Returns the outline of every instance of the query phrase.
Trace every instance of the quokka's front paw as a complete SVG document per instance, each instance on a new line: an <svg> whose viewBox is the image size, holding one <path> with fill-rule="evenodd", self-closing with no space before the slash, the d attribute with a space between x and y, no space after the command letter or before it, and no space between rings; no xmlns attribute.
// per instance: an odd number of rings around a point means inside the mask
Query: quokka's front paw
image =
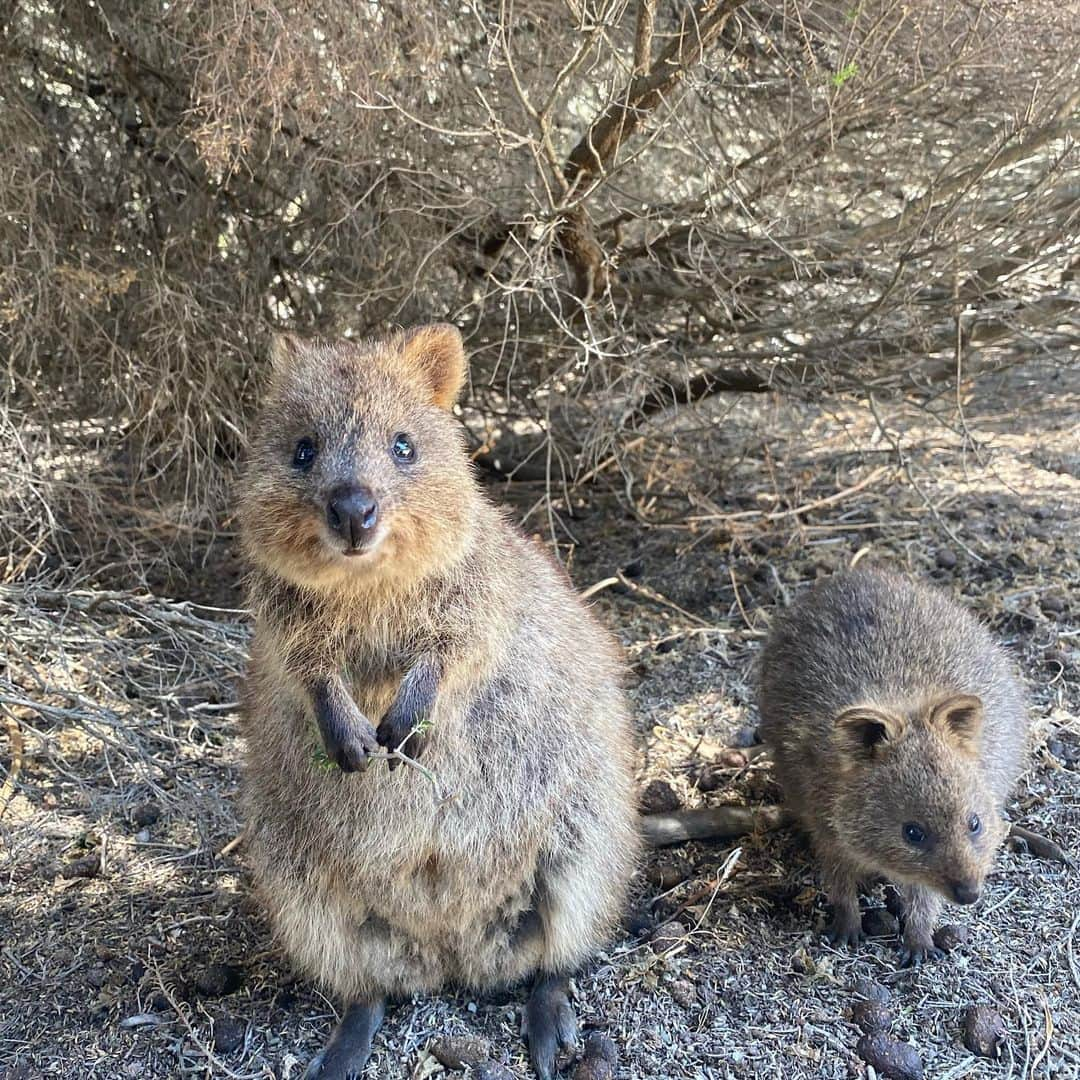
<svg viewBox="0 0 1080 1080"><path fill-rule="evenodd" d="M350 773L359 771L366 767L370 755L380 749L374 726L365 718L361 717L344 729L336 731L324 741L327 757L345 773Z"/></svg>
<svg viewBox="0 0 1080 1080"><path fill-rule="evenodd" d="M902 943L899 954L901 966L907 968L919 967L925 962L938 960L944 957L944 952L935 946L931 936L922 934L914 935L905 934Z"/></svg>
<svg viewBox="0 0 1080 1080"><path fill-rule="evenodd" d="M415 717L391 707L378 726L376 734L379 745L389 751L401 749L403 753L412 758L416 759L423 750L423 736L413 728L417 726ZM387 763L391 770L401 763L397 760L392 759Z"/></svg>
<svg viewBox="0 0 1080 1080"><path fill-rule="evenodd" d="M864 935L859 914L835 912L824 931L824 936L829 943L838 947L857 948L864 939Z"/></svg>

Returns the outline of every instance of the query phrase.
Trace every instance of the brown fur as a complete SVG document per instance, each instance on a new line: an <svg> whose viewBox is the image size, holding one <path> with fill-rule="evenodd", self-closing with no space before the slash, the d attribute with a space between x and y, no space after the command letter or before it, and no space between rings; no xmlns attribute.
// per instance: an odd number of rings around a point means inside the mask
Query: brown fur
<svg viewBox="0 0 1080 1080"><path fill-rule="evenodd" d="M245 693L246 803L253 869L281 940L299 970L347 1000L406 995L455 983L481 988L514 982L536 970L567 973L585 960L610 931L623 903L638 844L633 805L629 722L616 647L572 591L564 574L480 494L465 455L459 424L447 412L466 376L460 338L453 327L430 327L362 343L308 344L283 340L274 349L273 373L241 491L244 544L254 569L249 593L257 624ZM313 676L339 675L362 713L379 722L414 663L435 652L442 674L420 760L455 797L443 804L418 771L377 762L352 775L319 768L312 759L317 737L308 687ZM340 555L325 523L326 491L344 477L365 484L378 496L381 543L358 559ZM298 438L314 438L319 454L309 475L298 475L290 460ZM419 460L401 469L387 449L398 431L414 437Z"/></svg>
<svg viewBox="0 0 1080 1080"><path fill-rule="evenodd" d="M952 899L957 888L977 894L1005 835L1002 807L1021 767L1027 732L1025 700L1006 656L977 621L943 593L891 572L866 569L838 575L813 588L776 622L763 652L760 673L761 734L774 748L777 773L790 807L810 835L823 866L834 909L833 939L853 941L859 937L858 881L882 877L902 885L907 901L904 947L911 962L933 954L932 934L943 896ZM930 839L922 848L904 840L904 824L919 823ZM978 814L982 830L971 833L971 814Z"/></svg>

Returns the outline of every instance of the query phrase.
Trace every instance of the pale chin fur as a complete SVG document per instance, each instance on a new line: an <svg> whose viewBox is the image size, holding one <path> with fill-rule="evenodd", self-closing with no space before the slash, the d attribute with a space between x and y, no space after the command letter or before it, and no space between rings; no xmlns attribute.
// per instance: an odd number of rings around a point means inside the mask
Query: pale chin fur
<svg viewBox="0 0 1080 1080"><path fill-rule="evenodd" d="M385 554L386 540L391 532L381 520L377 525L372 539L361 548L353 550L345 547L340 539L329 531L325 524L318 526L317 533L322 555L328 568L350 572L356 572L376 561L375 556Z"/></svg>
<svg viewBox="0 0 1080 1080"><path fill-rule="evenodd" d="M335 563L340 559L345 561L351 567L359 568L374 560L376 556L382 554L388 532L384 529L379 529L372 540L359 549L345 549L327 539L323 541L328 550L333 552Z"/></svg>
<svg viewBox="0 0 1080 1080"><path fill-rule="evenodd" d="M391 552L392 545L386 543L388 531L384 530L379 532L373 541L363 549L350 555L327 535L321 537L320 556L314 563L299 568L291 558L275 557L275 553L259 552L253 557L272 572L299 587L316 590L339 587L350 580L359 581L367 578L371 571L385 564L386 558Z"/></svg>

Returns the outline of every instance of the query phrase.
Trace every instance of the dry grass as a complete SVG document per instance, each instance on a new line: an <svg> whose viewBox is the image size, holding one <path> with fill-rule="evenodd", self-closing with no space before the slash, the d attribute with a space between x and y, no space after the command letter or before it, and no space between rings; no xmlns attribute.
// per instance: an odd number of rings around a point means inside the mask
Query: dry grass
<svg viewBox="0 0 1080 1080"><path fill-rule="evenodd" d="M551 510L580 543L566 554L582 588L625 571L630 584L600 589L594 600L628 647L640 730L642 779L666 778L687 805L768 800L776 795L764 768L713 770L711 793L693 786L705 760L754 717L750 671L772 611L817 575L848 563L861 551L941 581L989 620L1020 661L1032 690L1035 752L1011 807L1014 817L1080 853L1080 575L1075 530L1080 504L1080 373L1065 370L1048 396L1043 372L1022 372L963 402L967 430L951 430L918 409L873 412L865 403L793 404L769 397L712 406L679 418L668 455L627 460L602 471L590 500L573 491ZM125 593L71 590L44 579L0 591L5 666L0 673L0 711L24 742L20 770L0 820L0 1075L14 1077L297 1077L329 1029L333 1009L310 986L293 984L247 891L242 847L220 854L239 829L234 810L239 749L233 702L245 639L235 613ZM818 935L824 912L807 853L794 835L779 834L654 854L640 877L637 924L677 917L683 927L664 948L627 929L576 983L580 1019L613 1035L625 1077L848 1077L865 1075L848 1015L855 978L870 976L890 987L898 1034L917 1045L930 1077L1075 1077L1080 1069L1080 954L1077 870L1006 851L978 910L948 915L971 926L971 943L940 964L914 973L896 970L893 943L876 941L854 956L828 948ZM392 1009L368 1076L425 1077L439 1071L427 1049L434 1037L465 1031L485 1035L517 1076L527 1076L517 1034L522 995L509 993L478 1000L463 994L421 998ZM975 1059L959 1042L961 1009L986 1001L1002 1012L1010 1037L1003 1061ZM237 988L222 996L208 982L213 962L235 966ZM64 877L74 860L97 856L97 875ZM0 783L12 772L12 743L0 736ZM533 504L528 484L513 486L524 512ZM657 884L660 866L679 881Z"/></svg>

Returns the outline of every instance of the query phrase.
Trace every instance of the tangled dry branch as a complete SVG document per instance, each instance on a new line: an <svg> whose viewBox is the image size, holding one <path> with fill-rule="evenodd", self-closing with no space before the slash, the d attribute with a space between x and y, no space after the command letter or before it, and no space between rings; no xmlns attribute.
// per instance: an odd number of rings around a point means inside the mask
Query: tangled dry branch
<svg viewBox="0 0 1080 1080"><path fill-rule="evenodd" d="M407 5L111 0L91 6L39 0L17 4L4 22L0 46L13 74L1 91L0 319L9 352L0 424L16 455L0 493L9 579L76 549L102 563L125 558L131 546L194 549L228 520L226 496L271 327L358 336L396 322L449 317L466 330L474 360L465 416L480 458L559 483L590 475L629 444L665 440L667 411L727 391L926 392L937 380L968 378L1022 355L1067 356L1076 349L1080 36L1075 5L1051 3L752 0L435 3L423 19Z"/></svg>

